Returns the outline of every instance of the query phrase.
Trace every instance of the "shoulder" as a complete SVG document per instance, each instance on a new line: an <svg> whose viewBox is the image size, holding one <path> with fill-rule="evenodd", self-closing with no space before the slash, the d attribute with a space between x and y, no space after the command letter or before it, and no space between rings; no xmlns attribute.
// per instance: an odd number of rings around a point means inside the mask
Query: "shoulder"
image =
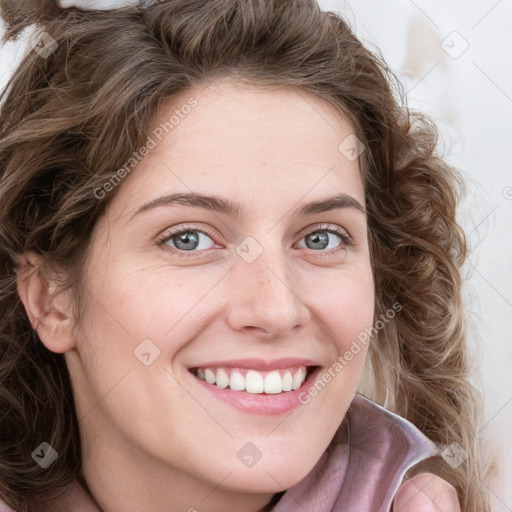
<svg viewBox="0 0 512 512"><path fill-rule="evenodd" d="M393 512L430 512L432 509L440 512L461 512L460 506L456 490L453 486L438 476L431 473L420 473L403 483L398 490L394 499Z"/></svg>

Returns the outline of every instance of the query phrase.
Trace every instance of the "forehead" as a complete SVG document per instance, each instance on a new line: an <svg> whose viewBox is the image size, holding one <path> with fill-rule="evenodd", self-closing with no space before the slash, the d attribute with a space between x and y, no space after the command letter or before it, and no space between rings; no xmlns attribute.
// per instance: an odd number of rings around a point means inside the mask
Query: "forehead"
<svg viewBox="0 0 512 512"><path fill-rule="evenodd" d="M189 150L191 145L200 151L201 145L214 146L220 148L243 142L243 146L236 148L250 155L252 149L265 149L271 154L279 153L279 148L289 158L294 155L298 158L319 148L324 152L329 144L337 150L340 136L348 132L354 134L355 130L350 120L329 103L308 91L283 87L270 87L257 84L242 84L225 79L215 81L193 89L177 98L163 101L156 112L151 132L161 131L164 145L183 139L177 149ZM299 146L294 143L307 138L308 144ZM192 102L196 103L192 109L187 106ZM292 148L285 144L292 141Z"/></svg>
<svg viewBox="0 0 512 512"><path fill-rule="evenodd" d="M146 201L159 193L224 191L234 199L248 198L256 205L262 196L280 195L281 200L295 201L303 194L324 195L337 191L345 192L364 200L364 193L357 159L347 158L343 142L355 135L352 123L331 105L311 93L284 88L266 88L224 81L193 89L179 97L161 102L149 132L154 144L149 153L122 184L119 200L128 195L140 202Z"/></svg>

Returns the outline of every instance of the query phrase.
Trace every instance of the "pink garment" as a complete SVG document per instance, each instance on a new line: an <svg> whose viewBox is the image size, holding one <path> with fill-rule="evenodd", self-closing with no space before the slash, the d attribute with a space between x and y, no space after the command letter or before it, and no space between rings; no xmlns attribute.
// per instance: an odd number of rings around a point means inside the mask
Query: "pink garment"
<svg viewBox="0 0 512 512"><path fill-rule="evenodd" d="M295 512L303 510L309 512L390 512L393 500L407 470L422 460L439 454L436 445L407 420L389 411L360 394L356 394L347 412L345 420L319 461L307 476L293 487L286 491L276 505L272 508L272 512Z"/></svg>
<svg viewBox="0 0 512 512"><path fill-rule="evenodd" d="M390 412L360 394L356 394L342 424L327 449L313 468L300 482L282 494L281 499L271 508L271 512L390 512L393 499L402 482L403 476L409 468L424 459L439 454L436 446L410 422L399 416ZM14 512L4 504L0 500L0 512Z"/></svg>

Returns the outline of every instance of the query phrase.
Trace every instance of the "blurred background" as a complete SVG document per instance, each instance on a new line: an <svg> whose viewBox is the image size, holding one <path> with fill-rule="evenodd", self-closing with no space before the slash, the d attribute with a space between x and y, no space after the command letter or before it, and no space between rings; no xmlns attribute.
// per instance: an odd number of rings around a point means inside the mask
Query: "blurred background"
<svg viewBox="0 0 512 512"><path fill-rule="evenodd" d="M467 186L467 195L460 209L460 221L466 230L472 250L466 270L466 299L473 316L470 334L474 349L475 368L474 381L484 392L486 422L481 433L488 441L488 452L496 461L496 474L488 483L494 512L512 512L512 351L512 336L509 330L512 316L512 0L361 0L319 0L321 8L341 13L359 36L373 51L379 52L402 81L410 107L427 112L437 121L441 136L440 144L448 161L463 172ZM0 90L4 85L26 49L27 33L18 42L5 44L0 50ZM60 5L79 5L86 8L108 8L130 3L125 1L63 0Z"/></svg>

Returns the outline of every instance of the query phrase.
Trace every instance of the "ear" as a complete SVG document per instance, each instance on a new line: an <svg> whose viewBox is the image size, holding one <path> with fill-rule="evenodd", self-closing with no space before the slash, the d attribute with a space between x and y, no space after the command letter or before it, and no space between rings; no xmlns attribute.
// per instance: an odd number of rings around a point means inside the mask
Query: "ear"
<svg viewBox="0 0 512 512"><path fill-rule="evenodd" d="M65 353L76 346L76 341L73 332L74 320L71 314L71 295L69 291L56 293L56 284L45 278L40 267L41 256L33 251L29 251L18 256L18 266L17 289L31 324L38 334L40 339L47 349L56 353Z"/></svg>

